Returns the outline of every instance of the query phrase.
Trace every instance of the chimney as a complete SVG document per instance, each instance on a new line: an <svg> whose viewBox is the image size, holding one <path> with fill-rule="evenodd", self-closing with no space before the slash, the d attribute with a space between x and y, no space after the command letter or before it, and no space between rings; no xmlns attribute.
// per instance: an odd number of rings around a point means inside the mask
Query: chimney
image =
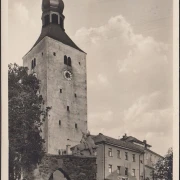
<svg viewBox="0 0 180 180"><path fill-rule="evenodd" d="M126 132L125 135L124 134L123 138L124 140L127 136Z"/></svg>
<svg viewBox="0 0 180 180"><path fill-rule="evenodd" d="M145 148L147 148L147 142L148 141L144 140L143 141Z"/></svg>

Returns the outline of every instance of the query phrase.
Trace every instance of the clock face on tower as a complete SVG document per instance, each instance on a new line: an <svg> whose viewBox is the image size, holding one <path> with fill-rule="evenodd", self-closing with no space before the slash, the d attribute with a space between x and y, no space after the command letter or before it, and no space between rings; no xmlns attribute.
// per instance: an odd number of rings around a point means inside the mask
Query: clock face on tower
<svg viewBox="0 0 180 180"><path fill-rule="evenodd" d="M65 79L70 80L72 80L72 73L70 71L66 70L65 69L64 74Z"/></svg>

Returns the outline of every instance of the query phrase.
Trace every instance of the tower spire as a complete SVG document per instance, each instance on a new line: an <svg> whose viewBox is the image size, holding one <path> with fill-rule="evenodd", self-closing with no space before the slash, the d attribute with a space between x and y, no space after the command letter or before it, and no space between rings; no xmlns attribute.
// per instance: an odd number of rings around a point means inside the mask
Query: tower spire
<svg viewBox="0 0 180 180"><path fill-rule="evenodd" d="M64 22L65 16L63 14L64 6L64 2L61 0L42 0L42 21L43 27L44 27L50 24L58 24L64 31Z"/></svg>

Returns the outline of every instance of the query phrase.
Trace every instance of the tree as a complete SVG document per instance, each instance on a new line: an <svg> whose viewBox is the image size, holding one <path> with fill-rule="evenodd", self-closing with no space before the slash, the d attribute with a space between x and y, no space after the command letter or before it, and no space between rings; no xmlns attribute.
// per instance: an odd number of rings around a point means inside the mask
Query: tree
<svg viewBox="0 0 180 180"><path fill-rule="evenodd" d="M171 147L168 151L168 152L163 159L160 160L156 163L155 168L153 174L154 179L163 180L172 180L173 178L173 150Z"/></svg>
<svg viewBox="0 0 180 180"><path fill-rule="evenodd" d="M16 64L10 64L8 71L8 84L9 82L8 90L8 94L9 124L9 180L15 180L20 179L22 171L30 171L34 165L40 162L44 154L44 150L43 146L44 142L40 134L41 132L41 127L45 118L47 114L46 110L43 110L42 106L43 100L42 96L38 95L40 82L33 74L28 75L28 69L24 67L19 66Z"/></svg>

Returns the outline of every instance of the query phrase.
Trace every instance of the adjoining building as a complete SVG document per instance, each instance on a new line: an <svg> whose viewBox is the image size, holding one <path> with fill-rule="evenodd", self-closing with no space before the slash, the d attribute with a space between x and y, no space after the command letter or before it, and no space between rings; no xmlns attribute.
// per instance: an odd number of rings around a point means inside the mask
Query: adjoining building
<svg viewBox="0 0 180 180"><path fill-rule="evenodd" d="M87 156L96 156L97 160L96 159L97 167L97 180L148 180L153 180L153 176L152 176L154 165L158 160L158 159L163 157L154 152L149 149L151 146L144 141L141 141L133 137L127 137L126 135L121 139L117 139L106 136L100 133L99 135L95 136L91 136L95 143L97 147L93 154L90 154L90 151L88 151L88 148L81 150L80 154ZM73 154L76 155L76 146L71 148Z"/></svg>
<svg viewBox="0 0 180 180"><path fill-rule="evenodd" d="M134 137L130 136L128 136L125 134L121 140L126 142L130 142L139 146L144 147L144 175L145 179L149 180L153 179L153 172L155 164L159 161L157 160L163 159L163 157L150 149L152 146L148 144L146 140L142 141L141 141Z"/></svg>

